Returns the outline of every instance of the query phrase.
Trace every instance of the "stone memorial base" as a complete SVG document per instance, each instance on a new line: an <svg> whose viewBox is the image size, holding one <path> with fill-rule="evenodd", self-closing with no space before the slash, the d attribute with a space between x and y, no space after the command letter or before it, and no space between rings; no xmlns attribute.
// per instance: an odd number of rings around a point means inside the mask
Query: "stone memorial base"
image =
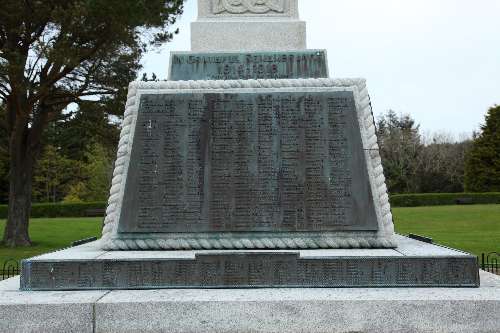
<svg viewBox="0 0 500 333"><path fill-rule="evenodd" d="M254 50L265 51L278 51L301 50L306 49L306 24L302 21L286 21L282 20L270 21L235 21L219 22L207 20L205 21L196 21L191 24L191 39L192 51L200 52L213 50L226 51L250 51Z"/></svg>
<svg viewBox="0 0 500 333"><path fill-rule="evenodd" d="M297 288L312 287L316 288L333 287L479 287L479 279L477 258L466 253L398 236L396 240L399 245L396 249L354 249L267 251L212 251L102 251L96 242L24 260L22 264L21 290L99 290L142 289L209 288Z"/></svg>
<svg viewBox="0 0 500 333"><path fill-rule="evenodd" d="M344 333L348 332L381 333L397 332L484 333L500 332L500 277L481 271L481 288L411 288L299 289L202 289L123 291L19 291L19 277L0 282L0 332L164 332L179 333L210 332L226 333L273 332Z"/></svg>

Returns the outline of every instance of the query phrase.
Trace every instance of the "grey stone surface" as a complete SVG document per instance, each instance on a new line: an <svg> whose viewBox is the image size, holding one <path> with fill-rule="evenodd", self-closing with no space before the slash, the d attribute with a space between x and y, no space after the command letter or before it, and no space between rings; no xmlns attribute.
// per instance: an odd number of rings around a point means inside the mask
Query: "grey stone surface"
<svg viewBox="0 0 500 333"><path fill-rule="evenodd" d="M243 288L282 287L388 287L392 286L407 287L437 286L448 287L473 287L479 285L477 261L476 257L459 252L424 243L398 236L399 248L392 250L385 249L373 250L354 249L285 251L196 251L154 252L148 251L110 252L102 254L96 242L81 248L81 256L78 255L78 248L61 251L23 262L21 287L26 290L130 289L189 288L210 288L233 287ZM404 255L405 250L419 247L418 253ZM92 252L91 248L95 249L96 259L88 260Z"/></svg>
<svg viewBox="0 0 500 333"><path fill-rule="evenodd" d="M113 293L103 298L96 307L97 319L96 332L120 331L122 321L127 320L131 323L130 331L167 332L284 332L290 333L299 332L317 333L342 332L384 333L389 332L429 332L452 333L498 332L500 317L491 315L500 311L500 301L498 286L494 288L483 288L479 293L473 290L411 289L360 289L340 290L336 289L272 290L224 290L137 292L126 293L120 292ZM139 301L129 302L130 299L138 300L142 299L155 300L146 302ZM139 315L136 311L137 307L143 309Z"/></svg>
<svg viewBox="0 0 500 333"><path fill-rule="evenodd" d="M132 332L233 332L306 332L310 333L345 332L381 333L388 332L430 332L451 333L498 332L498 321L483 312L476 311L480 308L496 312L500 311L498 302L460 302L455 304L451 302L388 301L318 302L298 302L294 300L290 302L283 301L275 302L232 302L228 303L210 302L199 304L164 304L160 307L150 304L133 305L131 311L123 305L119 307L104 307L103 319L98 321L96 332L118 332L123 330L120 320L128 320L131 324L128 329ZM139 305L149 315L138 318L138 314L133 310Z"/></svg>
<svg viewBox="0 0 500 333"><path fill-rule="evenodd" d="M177 81L182 80L227 80L250 79L282 79L329 78L327 61L326 50L305 50L303 51L273 52L250 52L246 53L236 52L208 52L204 53L190 52L172 52L170 57L169 80Z"/></svg>
<svg viewBox="0 0 500 333"><path fill-rule="evenodd" d="M260 21L254 19L250 20L228 21L219 22L208 20L199 20L191 23L191 50L197 52L218 51L216 52L235 51L243 52L256 51L280 51L303 50L307 48L306 41L306 24L302 21L290 21L270 20Z"/></svg>
<svg viewBox="0 0 500 333"><path fill-rule="evenodd" d="M96 242L91 242L80 246L65 248L67 249L52 252L33 257L32 259L37 260L43 260L48 259L52 260L65 259L74 257L80 260L94 259L106 253L107 252L96 247Z"/></svg>
<svg viewBox="0 0 500 333"><path fill-rule="evenodd" d="M94 312L94 304L108 292L105 291L85 291L76 293L72 292L54 291L40 293L34 292L23 292L19 291L19 277L16 277L0 282L0 332L62 332L93 332Z"/></svg>
<svg viewBox="0 0 500 333"><path fill-rule="evenodd" d="M434 246L430 244L420 241L415 240L405 237L397 237L400 242L395 250L406 256L416 256L425 255L428 253L429 245L433 246L434 255L439 256L470 256L470 254L462 251L441 246Z"/></svg>
<svg viewBox="0 0 500 333"><path fill-rule="evenodd" d="M269 289L170 290L91 292L17 292L18 278L0 282L0 332L93 332L156 332L194 333L199 332L246 333L250 332L325 333L344 333L348 332L379 333L499 333L500 322L500 277L481 271L482 287L475 289L425 289L421 288L397 289L386 288L382 289Z"/></svg>
<svg viewBox="0 0 500 333"><path fill-rule="evenodd" d="M191 51L215 51L219 52L228 51L244 52L249 51L279 51L302 50L306 49L306 23L299 20L298 9L298 0L268 0L264 1L246 0L198 0L199 15L197 20L191 24Z"/></svg>
<svg viewBox="0 0 500 333"><path fill-rule="evenodd" d="M237 17L253 17L257 16L262 17L277 17L285 19L298 19L298 0L233 0L229 1L225 0L198 0L198 18L210 18L225 19Z"/></svg>
<svg viewBox="0 0 500 333"><path fill-rule="evenodd" d="M83 261L92 258L96 259L111 260L134 259L138 260L147 259L194 259L197 254L211 254L215 253L226 254L234 252L233 250L196 250L174 251L108 251L102 250L102 244L98 240L87 244L57 251L34 257L29 259L34 261L41 260L55 261L62 260L72 260ZM383 257L388 256L392 257L399 256L432 257L469 257L471 254L434 244L430 244L422 242L400 235L395 235L395 239L398 244L398 248L392 249L323 249L319 250L303 249L298 251L301 258L328 257ZM296 253L298 250L276 250L277 253ZM261 250L245 250L244 253L261 253ZM267 250L264 252L273 252Z"/></svg>

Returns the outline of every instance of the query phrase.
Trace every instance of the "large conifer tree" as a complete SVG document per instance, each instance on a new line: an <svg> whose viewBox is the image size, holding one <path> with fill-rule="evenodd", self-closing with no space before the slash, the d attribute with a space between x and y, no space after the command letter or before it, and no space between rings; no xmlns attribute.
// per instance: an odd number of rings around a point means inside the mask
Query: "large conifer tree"
<svg viewBox="0 0 500 333"><path fill-rule="evenodd" d="M139 59L148 46L170 40L173 34L168 30L182 10L183 0L2 0L0 6L0 102L6 103L5 113L9 150L9 210L3 241L7 246L31 245L28 229L34 166L41 151L44 133L49 123L57 119L68 105L89 97L100 98L112 96L123 101L128 82L134 79L140 66Z"/></svg>
<svg viewBox="0 0 500 333"><path fill-rule="evenodd" d="M500 106L491 107L486 116L486 122L481 128L481 133L475 139L471 150L468 155L466 164L465 185L467 191L476 192L500 192Z"/></svg>

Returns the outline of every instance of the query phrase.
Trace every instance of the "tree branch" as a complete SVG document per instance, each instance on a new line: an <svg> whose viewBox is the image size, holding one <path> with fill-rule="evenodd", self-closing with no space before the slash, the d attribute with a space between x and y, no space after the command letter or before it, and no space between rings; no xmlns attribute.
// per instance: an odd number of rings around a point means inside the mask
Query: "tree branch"
<svg viewBox="0 0 500 333"><path fill-rule="evenodd" d="M7 101L8 97L8 94L0 90L0 99L3 101Z"/></svg>
<svg viewBox="0 0 500 333"><path fill-rule="evenodd" d="M64 105L64 107L74 102L78 102L81 97L89 96L104 95L114 95L117 91L109 90L102 90L98 91L96 90L94 91L90 91L82 93L71 93L55 95L49 100L45 100L44 104L48 106Z"/></svg>
<svg viewBox="0 0 500 333"><path fill-rule="evenodd" d="M10 90L8 86L1 82L0 83L0 93L9 94L10 92ZM9 95L3 95L6 97Z"/></svg>
<svg viewBox="0 0 500 333"><path fill-rule="evenodd" d="M48 24L48 21L46 20L44 21L39 23L39 25L34 29L35 31L33 35L31 37L29 41L29 45L30 45L39 39L42 35L46 28Z"/></svg>
<svg viewBox="0 0 500 333"><path fill-rule="evenodd" d="M85 61L91 59L91 57L97 53L100 49L107 41L105 38L98 43L83 56L78 59L75 63L75 65L68 65L63 68L63 67L58 64L57 66L52 66L50 72L48 72L46 82L40 82L40 87L39 92L30 97L30 101L37 100L42 100L44 96L48 93L50 87L65 77L80 66ZM54 74L51 72L58 72ZM53 69L57 68L57 70Z"/></svg>
<svg viewBox="0 0 500 333"><path fill-rule="evenodd" d="M40 52L37 56L36 60L31 64L28 67L27 74L27 79L31 84L35 84L36 72L35 70L38 65L38 64L42 58L42 52ZM34 77L33 74L35 74L35 75Z"/></svg>
<svg viewBox="0 0 500 333"><path fill-rule="evenodd" d="M53 77L48 79L49 80L48 84L50 85L54 84L58 81L63 78L74 70L81 65L84 61L88 60L99 51L100 47L104 45L107 40L102 40L101 42L96 44L92 49L90 49L88 53L78 59L75 63L75 65L66 65L59 73L55 74L54 75Z"/></svg>

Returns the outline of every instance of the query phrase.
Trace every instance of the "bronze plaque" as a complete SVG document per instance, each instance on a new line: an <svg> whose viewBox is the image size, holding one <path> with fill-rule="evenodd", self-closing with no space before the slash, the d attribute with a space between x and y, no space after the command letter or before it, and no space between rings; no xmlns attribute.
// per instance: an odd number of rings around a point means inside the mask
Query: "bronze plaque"
<svg viewBox="0 0 500 333"><path fill-rule="evenodd" d="M235 252L204 254L197 254L194 259L117 259L111 260L97 258L90 261L67 260L58 262L33 259L23 261L21 276L21 290L95 290L193 288L289 288L396 287L479 287L479 279L477 258L473 256L451 257L409 257L401 256L379 257L335 257L301 258L298 252L260 252L248 253L241 251Z"/></svg>
<svg viewBox="0 0 500 333"><path fill-rule="evenodd" d="M378 228L355 106L353 92L344 91L324 92L278 92L147 94L141 97L118 231L122 233L188 233L374 231Z"/></svg>
<svg viewBox="0 0 500 333"><path fill-rule="evenodd" d="M326 51L322 50L306 50L304 51L270 52L230 53L205 53L183 52L172 52L171 57L169 81L187 80L237 80L260 79L285 79L328 78Z"/></svg>

